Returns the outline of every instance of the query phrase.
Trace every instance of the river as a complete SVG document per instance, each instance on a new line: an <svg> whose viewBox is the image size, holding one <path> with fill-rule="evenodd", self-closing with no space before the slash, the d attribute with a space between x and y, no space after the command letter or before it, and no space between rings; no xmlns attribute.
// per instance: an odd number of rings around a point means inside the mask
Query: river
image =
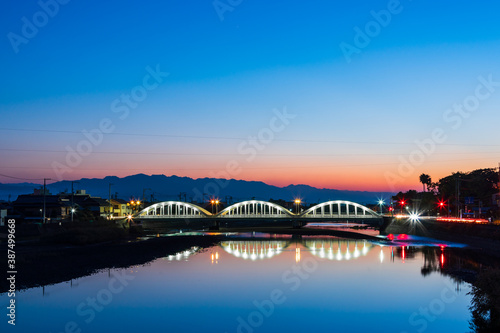
<svg viewBox="0 0 500 333"><path fill-rule="evenodd" d="M1 322L2 331L33 332L227 332L333 332L469 332L471 296L467 275L475 264L463 256L464 250L462 245L403 235L364 239L353 239L323 236L299 236L246 233L230 233L225 235L225 240L216 246L205 248L186 246L185 250L144 264L123 269L106 269L91 275L52 285L24 290L17 294L16 327L12 330L5 317ZM6 293L0 295L0 303L4 310L9 298Z"/></svg>

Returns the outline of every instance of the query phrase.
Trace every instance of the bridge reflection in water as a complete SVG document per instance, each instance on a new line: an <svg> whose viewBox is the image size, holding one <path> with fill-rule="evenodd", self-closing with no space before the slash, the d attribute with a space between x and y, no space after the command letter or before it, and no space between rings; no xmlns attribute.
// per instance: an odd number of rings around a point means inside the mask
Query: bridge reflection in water
<svg viewBox="0 0 500 333"><path fill-rule="evenodd" d="M201 250L201 248L196 246L194 246L187 250L179 252L173 255L170 255L162 259L165 259L169 261L175 261L173 260L179 261L183 260L188 261L189 257L195 254Z"/></svg>
<svg viewBox="0 0 500 333"><path fill-rule="evenodd" d="M324 239L326 240L316 239L314 240L304 240L300 242L295 242L283 240L265 240L237 241L225 241L221 243L221 247L228 253L238 258L255 261L273 258L275 256L279 255L285 251L296 251L296 262L300 261L301 255L301 251L305 249L313 255L322 259L337 260L353 260L367 255L375 246L366 241L350 240ZM293 243L295 248L289 249Z"/></svg>
<svg viewBox="0 0 500 333"><path fill-rule="evenodd" d="M289 241L274 240L272 241L265 241L230 241L222 242L221 246L226 252L235 256L239 258L254 260L261 259L269 259L279 254L290 245Z"/></svg>
<svg viewBox="0 0 500 333"><path fill-rule="evenodd" d="M229 254L240 259L254 261L271 259L285 252L295 252L295 262L301 262L304 250L312 255L321 259L335 261L351 261L366 256L375 249L380 248L378 258L382 264L388 255L393 263L396 256L404 263L407 259L415 257L416 248L407 245L397 246L379 244L364 240L332 239L312 238L314 239L288 240L268 240L264 239L248 240L227 240L219 243L219 247ZM188 261L194 255L203 252L203 248L194 246L183 251L167 256L161 259L171 262L176 261ZM217 248L213 248L210 256L212 264L218 264L221 257ZM443 268L445 263L444 246L441 246L441 251L439 259L440 267ZM390 252L384 254L384 248Z"/></svg>
<svg viewBox="0 0 500 333"><path fill-rule="evenodd" d="M305 245L314 256L317 256L323 259L336 260L347 260L356 259L361 256L366 256L373 246L365 241L360 242L351 240L323 240L319 241L317 240L309 241L305 240Z"/></svg>

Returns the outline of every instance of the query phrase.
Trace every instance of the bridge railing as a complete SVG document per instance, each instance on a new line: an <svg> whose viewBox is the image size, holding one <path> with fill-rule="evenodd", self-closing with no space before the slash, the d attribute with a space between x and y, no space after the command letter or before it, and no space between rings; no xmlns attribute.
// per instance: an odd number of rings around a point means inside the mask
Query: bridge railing
<svg viewBox="0 0 500 333"><path fill-rule="evenodd" d="M358 215L352 214L308 214L306 215L302 215L299 217L304 218L316 218L320 219L329 218L343 218L356 219L354 218L363 219L376 219L380 218L379 216L375 216L370 214L362 215L364 214L356 214Z"/></svg>
<svg viewBox="0 0 500 333"><path fill-rule="evenodd" d="M240 214L228 215L230 214L222 215L217 215L213 217L220 218L229 218L227 219L234 218L290 218L290 216L283 214L263 214L257 213L259 214Z"/></svg>

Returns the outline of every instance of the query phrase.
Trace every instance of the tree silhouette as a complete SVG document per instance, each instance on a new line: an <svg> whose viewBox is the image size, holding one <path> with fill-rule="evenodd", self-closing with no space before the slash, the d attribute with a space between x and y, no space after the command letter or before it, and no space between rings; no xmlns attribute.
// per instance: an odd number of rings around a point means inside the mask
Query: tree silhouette
<svg viewBox="0 0 500 333"><path fill-rule="evenodd" d="M425 193L426 189L426 185L427 186L427 190L431 183L432 183L431 178L429 175L422 173L419 178L421 183L423 184L423 190Z"/></svg>

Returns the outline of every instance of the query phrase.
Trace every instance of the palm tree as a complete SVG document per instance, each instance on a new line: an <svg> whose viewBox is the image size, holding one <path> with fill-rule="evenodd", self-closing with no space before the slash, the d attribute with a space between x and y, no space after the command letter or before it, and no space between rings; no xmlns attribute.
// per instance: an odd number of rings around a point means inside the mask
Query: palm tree
<svg viewBox="0 0 500 333"><path fill-rule="evenodd" d="M421 174L419 178L420 181L423 185L423 189L424 193L426 190L426 186L427 184L427 188L431 185L432 181L430 176L426 174Z"/></svg>

